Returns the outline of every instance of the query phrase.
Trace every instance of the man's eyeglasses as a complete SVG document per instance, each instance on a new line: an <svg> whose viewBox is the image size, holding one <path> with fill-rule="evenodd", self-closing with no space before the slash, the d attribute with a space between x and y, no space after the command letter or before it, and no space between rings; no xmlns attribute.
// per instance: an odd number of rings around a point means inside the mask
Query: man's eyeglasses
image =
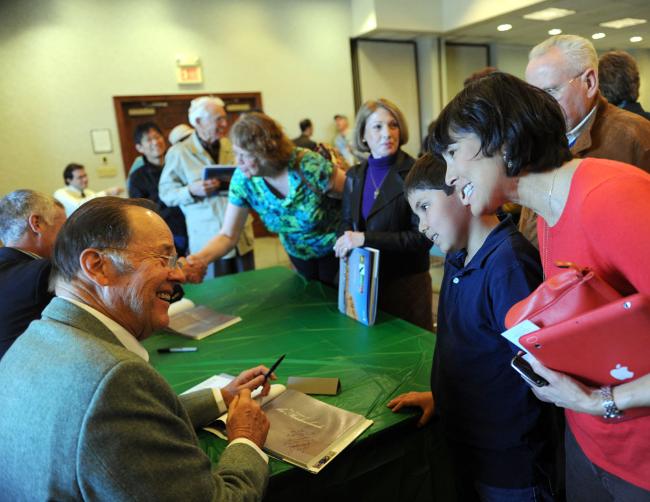
<svg viewBox="0 0 650 502"><path fill-rule="evenodd" d="M172 255L167 255L159 253L142 251L137 251L124 248L105 247L103 248L98 248L101 250L105 250L116 251L120 253L126 253L137 254L150 257L155 258L162 260L164 266L172 270L177 268L182 269L184 264L180 261L179 262L180 257L176 254Z"/></svg>
<svg viewBox="0 0 650 502"><path fill-rule="evenodd" d="M565 82L554 87L544 88L543 90L555 99L558 100L562 95L562 90L578 79L585 71L583 71L572 78L566 82Z"/></svg>

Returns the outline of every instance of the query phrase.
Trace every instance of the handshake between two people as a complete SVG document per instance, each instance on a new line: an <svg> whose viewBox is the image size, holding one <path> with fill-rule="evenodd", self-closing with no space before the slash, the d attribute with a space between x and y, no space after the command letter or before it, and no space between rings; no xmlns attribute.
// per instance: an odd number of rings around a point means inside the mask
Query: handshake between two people
<svg viewBox="0 0 650 502"><path fill-rule="evenodd" d="M185 276L185 282L194 283L201 283L203 280L206 273L208 264L203 260L195 256L191 256L179 258L179 262L184 276Z"/></svg>
<svg viewBox="0 0 650 502"><path fill-rule="evenodd" d="M262 390L260 394L261 397L268 396L270 389L270 380L277 380L275 374L271 373L267 379L269 369L262 365L243 371L228 385L220 390L228 411L228 417L226 427L229 442L239 438L248 439L262 449L266 439L270 425L268 419L262 410L258 401L251 398L251 392L261 386Z"/></svg>

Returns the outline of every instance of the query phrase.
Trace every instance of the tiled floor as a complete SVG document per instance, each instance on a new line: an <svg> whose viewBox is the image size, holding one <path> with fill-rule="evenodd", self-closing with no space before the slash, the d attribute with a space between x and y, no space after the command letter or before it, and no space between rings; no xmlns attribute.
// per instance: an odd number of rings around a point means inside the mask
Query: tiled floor
<svg viewBox="0 0 650 502"><path fill-rule="evenodd" d="M292 268L288 257L277 237L260 237L255 239L255 256L256 268L260 269L275 266L284 266L288 268ZM434 323L436 318L440 284L442 279L444 259L437 256L431 256L431 262L430 273L432 278L433 288L433 305Z"/></svg>

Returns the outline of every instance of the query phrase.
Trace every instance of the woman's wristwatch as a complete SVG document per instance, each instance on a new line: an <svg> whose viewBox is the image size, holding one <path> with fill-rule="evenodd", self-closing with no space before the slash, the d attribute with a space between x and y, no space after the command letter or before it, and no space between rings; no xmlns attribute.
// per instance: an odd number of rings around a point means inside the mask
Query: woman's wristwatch
<svg viewBox="0 0 650 502"><path fill-rule="evenodd" d="M603 418L608 419L618 419L623 416L623 412L619 410L615 403L613 395L611 386L602 386L599 390L602 401L602 406L604 410Z"/></svg>

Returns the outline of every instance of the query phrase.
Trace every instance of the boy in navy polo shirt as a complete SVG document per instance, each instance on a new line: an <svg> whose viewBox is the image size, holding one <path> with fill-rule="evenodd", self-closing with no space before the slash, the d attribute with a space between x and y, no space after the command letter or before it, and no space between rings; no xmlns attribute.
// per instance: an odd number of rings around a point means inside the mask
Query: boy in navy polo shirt
<svg viewBox="0 0 650 502"><path fill-rule="evenodd" d="M419 229L447 254L438 309L437 339L431 377L432 392L412 392L399 396L387 404L394 412L405 406L418 406L424 411L417 426L425 425L434 413L439 416L456 475L456 486L460 500L506 501L551 500L547 467L542 460L550 434L546 427L547 405L536 399L526 384L509 365L518 350L499 334L505 330L504 321L507 312L512 305L530 294L542 280L542 270L538 252L518 231L509 217L500 222L495 215L473 216L465 200L470 194L455 194L454 189L445 184L445 163L428 153L416 162L405 181L405 190L410 206L420 220Z"/></svg>

